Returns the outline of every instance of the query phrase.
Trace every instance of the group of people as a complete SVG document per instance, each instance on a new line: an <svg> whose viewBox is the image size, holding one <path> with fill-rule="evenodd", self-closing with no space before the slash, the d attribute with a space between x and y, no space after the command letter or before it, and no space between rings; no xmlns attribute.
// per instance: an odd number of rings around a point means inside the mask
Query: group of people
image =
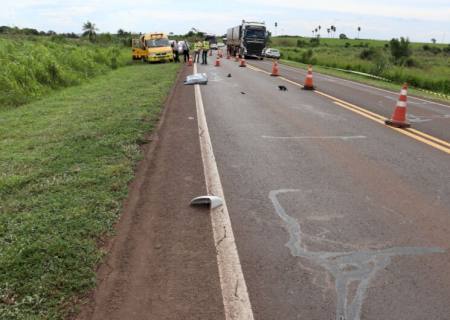
<svg viewBox="0 0 450 320"><path fill-rule="evenodd" d="M182 55L184 59L184 62L187 62L189 59L189 54L190 50L188 42L184 40L180 40L180 41L173 40L171 43L172 50L174 55L174 61L176 62L180 62L180 55Z"/></svg>
<svg viewBox="0 0 450 320"><path fill-rule="evenodd" d="M184 60L185 64L189 59L190 53L190 45L186 40L182 40L178 41L174 40L171 44L174 56L174 62L180 62L180 55L183 55ZM194 53L193 60L194 63L200 63L200 55L202 58L201 64L207 64L207 59L210 48L210 44L208 40L203 41L199 41L195 42L193 46Z"/></svg>

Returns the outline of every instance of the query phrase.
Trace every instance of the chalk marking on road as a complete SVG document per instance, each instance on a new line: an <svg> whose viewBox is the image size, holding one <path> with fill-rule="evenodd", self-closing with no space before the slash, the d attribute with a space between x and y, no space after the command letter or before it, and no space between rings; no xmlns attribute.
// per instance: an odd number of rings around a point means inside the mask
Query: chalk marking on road
<svg viewBox="0 0 450 320"><path fill-rule="evenodd" d="M313 139L324 140L333 139L344 140L365 139L368 137L360 135L358 136L289 136L285 137L281 136L264 136L263 134L262 138L266 139L283 140L306 140Z"/></svg>
<svg viewBox="0 0 450 320"><path fill-rule="evenodd" d="M336 79L353 84L359 86L377 90L383 92L398 96L396 95L399 95L395 92L380 88L364 84L350 80L342 78L329 76L319 72L317 72L320 76L335 82ZM424 102L441 106L448 108L450 108L450 106L445 104L429 100L428 100L413 96L409 96L410 100L413 99L423 102ZM279 67L283 68L299 73L306 73L306 70L290 66L285 64L281 62ZM269 63L265 65L269 66ZM394 96L394 100L398 100L395 98Z"/></svg>
<svg viewBox="0 0 450 320"><path fill-rule="evenodd" d="M289 241L285 244L290 250L292 256L306 259L320 266L329 272L335 278L335 288L337 296L336 313L336 320L360 320L360 315L362 307L370 281L374 278L378 271L382 270L390 264L392 257L405 256L413 256L437 253L445 253L446 250L436 247L395 247L376 250L346 251L341 252L313 251L309 250L304 240L311 242L321 243L320 239L315 238L308 234L302 232L301 226L298 220L288 215L278 199L278 195L289 193L298 193L302 190L294 189L282 189L270 191L269 197L277 214L283 221L289 234ZM358 282L357 289L352 298L350 285L355 281Z"/></svg>
<svg viewBox="0 0 450 320"><path fill-rule="evenodd" d="M242 270L229 215L219 174L208 129L200 87L197 83L194 87L197 114L199 133L200 146L207 190L208 194L221 197L224 201L223 206L210 210L214 240L217 254L217 260L225 314L226 320L253 320L254 318L246 284ZM194 73L197 73L197 66L194 64Z"/></svg>
<svg viewBox="0 0 450 320"><path fill-rule="evenodd" d="M376 122L381 124L385 127L391 129L408 136L416 140L424 143L448 154L450 154L450 145L448 142L424 133L420 131L411 128L403 129L397 128L390 126L386 126L384 122L386 118L380 115L335 97L320 91L316 90L314 92L327 98L333 101L335 104L361 115ZM278 77L281 79L298 86L303 87L302 85L293 81L287 79L283 77ZM251 70L252 69L258 71L263 71L256 67L252 66Z"/></svg>

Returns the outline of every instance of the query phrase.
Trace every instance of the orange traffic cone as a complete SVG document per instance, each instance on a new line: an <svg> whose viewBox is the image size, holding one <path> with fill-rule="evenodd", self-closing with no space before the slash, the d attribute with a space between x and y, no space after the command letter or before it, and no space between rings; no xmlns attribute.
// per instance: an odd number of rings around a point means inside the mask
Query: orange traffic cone
<svg viewBox="0 0 450 320"><path fill-rule="evenodd" d="M312 67L310 64L308 67L307 75L305 79L305 83L303 89L308 90L314 90L313 82Z"/></svg>
<svg viewBox="0 0 450 320"><path fill-rule="evenodd" d="M245 58L242 58L240 61L239 67L246 67L246 62Z"/></svg>
<svg viewBox="0 0 450 320"><path fill-rule="evenodd" d="M278 65L276 60L274 60L273 63L272 71L271 76L279 76L279 70Z"/></svg>
<svg viewBox="0 0 450 320"><path fill-rule="evenodd" d="M216 58L215 65L216 67L220 67L220 59L218 55Z"/></svg>
<svg viewBox="0 0 450 320"><path fill-rule="evenodd" d="M237 53L235 57L235 62L239 62L239 56Z"/></svg>
<svg viewBox="0 0 450 320"><path fill-rule="evenodd" d="M192 66L193 64L192 57L193 56L189 55L188 64L188 66Z"/></svg>
<svg viewBox="0 0 450 320"><path fill-rule="evenodd" d="M406 128L410 127L410 124L406 121L407 101L407 84L405 83L402 88L400 94L400 96L391 119L389 120L385 120L385 124L400 128Z"/></svg>

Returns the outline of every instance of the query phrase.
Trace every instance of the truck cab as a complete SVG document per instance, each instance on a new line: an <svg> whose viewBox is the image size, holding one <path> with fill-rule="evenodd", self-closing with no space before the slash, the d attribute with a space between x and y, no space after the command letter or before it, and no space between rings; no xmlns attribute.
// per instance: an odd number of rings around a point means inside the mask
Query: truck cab
<svg viewBox="0 0 450 320"><path fill-rule="evenodd" d="M174 61L174 57L172 48L170 45L169 40L167 35L163 33L149 33L143 35L136 41L138 39L133 40L133 46L132 51L133 59L140 59L146 62L161 62Z"/></svg>

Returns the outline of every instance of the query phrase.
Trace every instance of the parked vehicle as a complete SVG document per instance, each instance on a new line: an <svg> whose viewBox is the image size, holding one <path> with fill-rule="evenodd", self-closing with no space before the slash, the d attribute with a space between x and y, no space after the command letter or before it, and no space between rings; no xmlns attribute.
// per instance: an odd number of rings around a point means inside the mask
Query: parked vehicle
<svg viewBox="0 0 450 320"><path fill-rule="evenodd" d="M132 39L132 54L133 60L141 60L145 62L155 62L174 61L173 51L168 38L165 33L148 33L143 35L138 39Z"/></svg>
<svg viewBox="0 0 450 320"><path fill-rule="evenodd" d="M266 45L267 35L265 24L264 22L247 22L243 20L241 25L231 28L227 30L226 42L229 53L233 56L237 54L242 57L253 57L262 58L262 52Z"/></svg>
<svg viewBox="0 0 450 320"><path fill-rule="evenodd" d="M217 50L217 41L216 36L211 34L207 34L205 37L205 40L208 41L209 41L211 51L212 50Z"/></svg>
<svg viewBox="0 0 450 320"><path fill-rule="evenodd" d="M280 57L280 51L277 49L272 48L268 48L264 50L264 57L268 58L272 58L279 59Z"/></svg>

